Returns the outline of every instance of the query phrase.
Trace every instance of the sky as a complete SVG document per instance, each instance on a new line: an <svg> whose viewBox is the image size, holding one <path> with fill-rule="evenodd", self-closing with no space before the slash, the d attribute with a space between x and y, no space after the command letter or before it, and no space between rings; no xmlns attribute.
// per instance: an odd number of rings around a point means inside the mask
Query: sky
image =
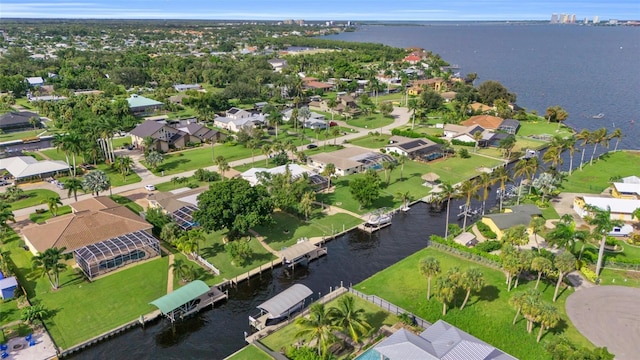
<svg viewBox="0 0 640 360"><path fill-rule="evenodd" d="M576 14L577 19L592 18L597 15L600 19L640 19L640 0L545 0L541 1L527 0L329 0L242 0L238 1L222 0L37 0L0 0L0 18L90 18L131 19L205 19L272 20L293 19L316 20L347 20L358 21L362 20L461 21L490 20L550 20L552 13Z"/></svg>

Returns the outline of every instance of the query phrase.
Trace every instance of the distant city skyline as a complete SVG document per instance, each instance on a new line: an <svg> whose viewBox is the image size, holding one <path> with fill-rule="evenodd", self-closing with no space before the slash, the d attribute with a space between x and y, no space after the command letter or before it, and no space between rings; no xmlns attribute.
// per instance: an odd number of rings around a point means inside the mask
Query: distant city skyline
<svg viewBox="0 0 640 360"><path fill-rule="evenodd" d="M92 18L115 19L199 19L242 20L282 20L286 19L323 20L444 21L521 20L549 20L552 13L576 14L578 18L592 18L597 15L601 19L640 20L640 0L616 0L609 2L604 1L582 0L535 1L531 0L489 0L483 1L463 0L435 1L423 0L371 1L357 0L346 1L326 0L317 2L284 0L247 0L236 2L217 0L193 0L187 1L165 0L137 0L133 1L115 0L83 0L79 1L67 0L41 0L36 2L9 0L1 0L0 5L0 18Z"/></svg>

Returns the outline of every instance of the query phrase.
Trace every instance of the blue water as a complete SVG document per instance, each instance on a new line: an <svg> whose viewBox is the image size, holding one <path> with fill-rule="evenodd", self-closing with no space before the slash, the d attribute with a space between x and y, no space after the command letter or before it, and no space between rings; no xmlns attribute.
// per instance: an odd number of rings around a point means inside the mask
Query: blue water
<svg viewBox="0 0 640 360"><path fill-rule="evenodd" d="M609 130L619 128L625 133L619 148L640 149L640 27L610 27L496 24L460 24L440 23L435 25L417 26L393 26L371 25L359 27L357 31L328 36L326 38L362 42L375 42L400 47L421 47L438 54L449 63L459 65L461 74L476 72L479 76L476 85L487 80L498 80L518 95L518 105L543 114L548 106L560 105L569 112L568 125L578 129L587 128L591 130L606 126ZM604 113L605 117L601 119L592 119L592 115Z"/></svg>
<svg viewBox="0 0 640 360"><path fill-rule="evenodd" d="M381 359L380 354L374 348L370 348L362 354L355 359L356 360L379 360Z"/></svg>

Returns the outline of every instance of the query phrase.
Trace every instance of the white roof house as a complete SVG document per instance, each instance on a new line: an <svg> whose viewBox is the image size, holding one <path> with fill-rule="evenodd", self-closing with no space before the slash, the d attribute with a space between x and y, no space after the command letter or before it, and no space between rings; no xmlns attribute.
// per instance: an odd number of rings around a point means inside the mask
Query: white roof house
<svg viewBox="0 0 640 360"><path fill-rule="evenodd" d="M640 183L613 183L612 185L619 194L629 196L640 196Z"/></svg>
<svg viewBox="0 0 640 360"><path fill-rule="evenodd" d="M244 172L240 175L243 179L247 180L253 187L261 182L260 181L258 174L263 173L267 173L273 175L285 173L288 166L290 172L293 180L302 176L306 173L310 176L317 175L317 173L306 169L297 164L289 164L287 165L283 165L269 169L265 168L252 168Z"/></svg>
<svg viewBox="0 0 640 360"><path fill-rule="evenodd" d="M627 221L633 221L632 213L637 209L640 208L640 200L636 199L625 199L617 198L597 197L584 196L582 197L577 197L574 203L574 208L578 215L582 217L592 215L590 211L586 208L589 206L595 207L603 210L610 209L612 219Z"/></svg>
<svg viewBox="0 0 640 360"><path fill-rule="evenodd" d="M622 182L624 183L633 184L640 184L640 177L636 176L628 176L630 177L626 177L622 178Z"/></svg>
<svg viewBox="0 0 640 360"><path fill-rule="evenodd" d="M44 79L41 77L29 77L25 79L29 84L31 86L42 86L44 83Z"/></svg>
<svg viewBox="0 0 640 360"><path fill-rule="evenodd" d="M12 157L3 159L0 159L0 169L6 169L16 180L33 177L40 176L47 174L52 174L61 171L66 171L69 169L69 165L63 161L45 160L39 161L32 157L28 156L20 156L16 157Z"/></svg>

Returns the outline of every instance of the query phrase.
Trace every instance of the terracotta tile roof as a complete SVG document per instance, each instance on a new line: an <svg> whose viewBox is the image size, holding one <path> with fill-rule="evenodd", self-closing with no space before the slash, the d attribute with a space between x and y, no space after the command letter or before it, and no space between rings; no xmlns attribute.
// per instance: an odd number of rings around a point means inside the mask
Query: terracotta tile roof
<svg viewBox="0 0 640 360"><path fill-rule="evenodd" d="M98 211L104 209L120 206L110 198L106 196L101 196L88 199L71 204L71 208L73 209L73 212L92 211Z"/></svg>
<svg viewBox="0 0 640 360"><path fill-rule="evenodd" d="M107 207L97 210L85 210L54 218L43 224L32 225L23 229L22 234L25 238L37 251L42 252L51 247L66 248L66 252L70 252L76 249L130 233L138 231L151 229L153 226L125 207L116 205L115 207ZM109 203L108 201L99 200L89 205L81 204L80 208L100 207L102 202Z"/></svg>
<svg viewBox="0 0 640 360"><path fill-rule="evenodd" d="M478 125L486 129L496 129L500 126L503 121L503 119L499 117L488 115L477 115L472 117L465 121L461 122L462 125L467 126Z"/></svg>

